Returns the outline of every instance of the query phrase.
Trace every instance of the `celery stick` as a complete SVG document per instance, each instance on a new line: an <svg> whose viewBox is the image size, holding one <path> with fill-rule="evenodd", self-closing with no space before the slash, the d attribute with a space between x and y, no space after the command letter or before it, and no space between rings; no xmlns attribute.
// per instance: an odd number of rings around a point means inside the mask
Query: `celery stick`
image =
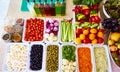
<svg viewBox="0 0 120 72"><path fill-rule="evenodd" d="M67 41L70 42L70 37L71 39L70 35L71 29L71 23L69 21L68 25L69 24L67 35Z"/></svg>
<svg viewBox="0 0 120 72"><path fill-rule="evenodd" d="M61 29L60 27L61 31L60 29L61 40L63 41L63 22L61 22Z"/></svg>
<svg viewBox="0 0 120 72"><path fill-rule="evenodd" d="M70 32L71 30L70 35L70 41L72 41L74 36L74 34L73 25L71 23L71 28Z"/></svg>
<svg viewBox="0 0 120 72"><path fill-rule="evenodd" d="M67 35L68 37L69 26L69 22L66 22L65 32L64 37L64 41L66 41L68 40L67 37L68 39Z"/></svg>
<svg viewBox="0 0 120 72"><path fill-rule="evenodd" d="M70 43L71 37L71 24L69 24L68 36L68 40Z"/></svg>
<svg viewBox="0 0 120 72"><path fill-rule="evenodd" d="M74 37L74 32L72 24L71 26L72 31L71 34L71 41L72 41Z"/></svg>
<svg viewBox="0 0 120 72"><path fill-rule="evenodd" d="M62 34L61 32L62 41L64 41L64 37L66 25L64 21L62 23Z"/></svg>

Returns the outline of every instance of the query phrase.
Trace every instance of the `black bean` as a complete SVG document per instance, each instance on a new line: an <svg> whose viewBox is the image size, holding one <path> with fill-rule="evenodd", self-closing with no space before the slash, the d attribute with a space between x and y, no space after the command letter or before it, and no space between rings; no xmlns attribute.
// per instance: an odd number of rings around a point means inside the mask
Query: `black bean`
<svg viewBox="0 0 120 72"><path fill-rule="evenodd" d="M43 50L43 46L38 44L34 45L32 45L31 49L30 53L31 51L30 58L30 69L33 70L40 70L42 67L42 62Z"/></svg>

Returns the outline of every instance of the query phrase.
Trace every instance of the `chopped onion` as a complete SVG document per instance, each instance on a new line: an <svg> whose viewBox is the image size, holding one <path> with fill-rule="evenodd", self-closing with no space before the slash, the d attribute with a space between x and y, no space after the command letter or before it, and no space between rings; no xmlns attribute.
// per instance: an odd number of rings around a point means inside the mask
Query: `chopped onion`
<svg viewBox="0 0 120 72"><path fill-rule="evenodd" d="M53 19L49 19L49 23L54 23L54 20Z"/></svg>
<svg viewBox="0 0 120 72"><path fill-rule="evenodd" d="M58 33L58 32L59 31L55 31L53 32L56 37Z"/></svg>
<svg viewBox="0 0 120 72"><path fill-rule="evenodd" d="M54 27L53 31L58 31L58 27Z"/></svg>
<svg viewBox="0 0 120 72"><path fill-rule="evenodd" d="M54 26L58 26L59 25L58 22L54 22Z"/></svg>
<svg viewBox="0 0 120 72"><path fill-rule="evenodd" d="M53 27L49 26L48 28L49 30L53 30Z"/></svg>
<svg viewBox="0 0 120 72"><path fill-rule="evenodd" d="M46 32L49 33L50 31L50 29L46 29Z"/></svg>
<svg viewBox="0 0 120 72"><path fill-rule="evenodd" d="M55 41L57 41L57 36L54 36L53 39Z"/></svg>
<svg viewBox="0 0 120 72"><path fill-rule="evenodd" d="M50 37L54 37L54 34L52 33L50 33Z"/></svg>
<svg viewBox="0 0 120 72"><path fill-rule="evenodd" d="M52 28L54 26L51 22L50 25Z"/></svg>
<svg viewBox="0 0 120 72"><path fill-rule="evenodd" d="M46 23L46 28L50 27L50 24L48 23Z"/></svg>
<svg viewBox="0 0 120 72"><path fill-rule="evenodd" d="M49 36L49 34L45 34L45 38L48 38Z"/></svg>

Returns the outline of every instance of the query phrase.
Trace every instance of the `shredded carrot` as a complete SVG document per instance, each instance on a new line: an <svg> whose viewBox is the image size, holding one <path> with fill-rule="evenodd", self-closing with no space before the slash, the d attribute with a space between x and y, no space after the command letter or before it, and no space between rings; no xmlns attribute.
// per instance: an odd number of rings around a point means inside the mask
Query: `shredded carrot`
<svg viewBox="0 0 120 72"><path fill-rule="evenodd" d="M78 62L79 66L78 64L79 68L79 71L82 72L92 72L92 67L91 56L91 52L89 48L85 47L82 47L78 48Z"/></svg>

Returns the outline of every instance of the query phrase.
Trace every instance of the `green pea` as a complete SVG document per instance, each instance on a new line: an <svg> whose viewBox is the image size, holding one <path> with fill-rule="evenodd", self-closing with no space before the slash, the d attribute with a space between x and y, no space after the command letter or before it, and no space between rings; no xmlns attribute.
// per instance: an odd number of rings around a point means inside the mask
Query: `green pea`
<svg viewBox="0 0 120 72"><path fill-rule="evenodd" d="M47 48L47 58L46 63L47 67L46 65L46 70L50 72L53 72L58 70L58 59L59 49L58 51L59 47L56 45L49 45Z"/></svg>

